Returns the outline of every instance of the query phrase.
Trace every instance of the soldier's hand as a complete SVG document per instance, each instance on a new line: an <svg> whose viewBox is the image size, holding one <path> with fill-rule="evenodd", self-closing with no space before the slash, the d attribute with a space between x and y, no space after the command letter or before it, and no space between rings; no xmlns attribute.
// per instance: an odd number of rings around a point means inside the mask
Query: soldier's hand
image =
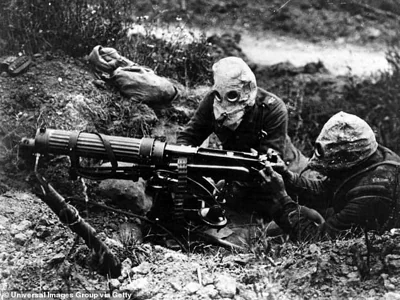
<svg viewBox="0 0 400 300"><path fill-rule="evenodd" d="M273 170L272 163L268 162L265 162L265 167L261 171L260 169L259 174L262 180L262 184L278 199L285 197L287 194L282 176L277 172Z"/></svg>
<svg viewBox="0 0 400 300"><path fill-rule="evenodd" d="M276 162L272 164L273 169L279 173L283 175L284 174L288 172L289 172L288 166L282 158L278 155L276 155L275 161Z"/></svg>
<svg viewBox="0 0 400 300"><path fill-rule="evenodd" d="M266 154L260 155L260 161L265 164L266 162L270 163L274 170L281 174L288 172L288 168L286 163L283 160L279 154L274 149L270 148L267 152Z"/></svg>
<svg viewBox="0 0 400 300"><path fill-rule="evenodd" d="M319 212L311 208L306 207L304 206L300 206L300 211L302 214L304 216L311 221L319 225L323 224L325 221L325 220Z"/></svg>

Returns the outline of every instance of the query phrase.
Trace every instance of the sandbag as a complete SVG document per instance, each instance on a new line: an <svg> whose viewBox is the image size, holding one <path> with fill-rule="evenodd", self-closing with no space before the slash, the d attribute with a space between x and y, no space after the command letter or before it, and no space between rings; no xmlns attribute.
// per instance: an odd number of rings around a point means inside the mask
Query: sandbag
<svg viewBox="0 0 400 300"><path fill-rule="evenodd" d="M132 98L136 101L142 102L146 104L165 104L172 101L176 95L177 91L172 82L166 78L156 75L151 69L140 66L130 66L128 67L120 67L115 70L111 78L110 78L123 95Z"/></svg>
<svg viewBox="0 0 400 300"><path fill-rule="evenodd" d="M88 60L94 69L94 71L99 73L104 72L110 74L112 74L118 67L122 67L136 65L135 63L124 57L119 54L116 49L109 47L103 47L99 45L94 47L89 55Z"/></svg>
<svg viewBox="0 0 400 300"><path fill-rule="evenodd" d="M144 103L154 108L154 106L169 106L171 102L179 97L179 88L176 83L169 79L158 75L152 70L144 66L140 66L126 58L120 55L116 49L108 47L96 46L89 55L89 62L92 66L95 74L104 80L113 85L125 96L130 98L135 101Z"/></svg>

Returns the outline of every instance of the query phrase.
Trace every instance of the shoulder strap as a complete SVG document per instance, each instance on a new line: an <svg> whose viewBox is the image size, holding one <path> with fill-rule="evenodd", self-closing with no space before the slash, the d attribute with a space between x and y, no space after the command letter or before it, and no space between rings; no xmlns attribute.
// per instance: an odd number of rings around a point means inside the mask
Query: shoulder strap
<svg viewBox="0 0 400 300"><path fill-rule="evenodd" d="M384 165L390 165L395 167L399 169L399 175L400 173L400 162L392 161L383 161L371 165L363 169L347 178L344 182L342 182L336 190L332 199L333 199L334 202L336 199L336 197L339 192L344 186L346 184L351 180L358 176L363 174L379 166Z"/></svg>
<svg viewBox="0 0 400 300"><path fill-rule="evenodd" d="M260 107L257 115L256 118L256 125L255 123L256 130L255 132L257 133L259 141L261 142L262 138L266 137L268 133L264 130L263 125L263 121L266 104L265 103L261 103L257 105Z"/></svg>

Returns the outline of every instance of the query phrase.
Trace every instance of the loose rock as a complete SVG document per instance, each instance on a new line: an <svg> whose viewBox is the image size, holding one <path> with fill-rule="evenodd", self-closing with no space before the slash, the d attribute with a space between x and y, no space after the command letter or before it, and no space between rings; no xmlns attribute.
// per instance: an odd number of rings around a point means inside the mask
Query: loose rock
<svg viewBox="0 0 400 300"><path fill-rule="evenodd" d="M58 253L52 257L52 258L47 262L51 265L60 263L66 259L65 254L61 253Z"/></svg>
<svg viewBox="0 0 400 300"><path fill-rule="evenodd" d="M199 283L195 282L192 282L188 283L185 287L185 291L190 295L194 294L195 293L200 289L201 285Z"/></svg>
<svg viewBox="0 0 400 300"><path fill-rule="evenodd" d="M121 286L121 282L117 279L113 278L111 279L110 279L108 283L109 287L112 291L117 289Z"/></svg>
<svg viewBox="0 0 400 300"><path fill-rule="evenodd" d="M232 298L235 296L237 288L235 279L229 276L225 275L218 275L215 281L215 286L219 293L220 297Z"/></svg>
<svg viewBox="0 0 400 300"><path fill-rule="evenodd" d="M154 293L154 287L149 286L149 281L145 278L138 278L140 279L133 280L129 283L126 285L120 287L120 291L125 291L134 295L134 299L147 299L146 297Z"/></svg>
<svg viewBox="0 0 400 300"><path fill-rule="evenodd" d="M24 245L28 239L27 235L26 235L23 233L19 233L14 236L14 242L18 244L19 245Z"/></svg>

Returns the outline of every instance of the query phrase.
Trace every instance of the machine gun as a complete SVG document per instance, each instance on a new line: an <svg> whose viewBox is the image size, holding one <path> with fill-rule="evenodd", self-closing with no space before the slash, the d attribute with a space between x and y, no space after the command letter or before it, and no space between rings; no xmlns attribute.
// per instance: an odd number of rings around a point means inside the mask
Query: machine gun
<svg viewBox="0 0 400 300"><path fill-rule="evenodd" d="M254 174L264 166L258 154L188 146L172 144L152 138L134 138L115 136L108 136L103 134L40 128L34 139L25 138L21 141L20 150L24 152L45 154L68 155L71 161L70 175L73 180L78 176L96 180L101 180L110 178L125 179L136 181L141 177L147 181L147 186L155 192L154 206L163 201L158 198L165 197L166 193L171 195L173 219L177 223L181 223L188 219L197 218L209 226L219 228L225 226L227 222L222 206L224 199L224 191L218 191L210 178L216 181L224 179L228 182L233 180L242 181L251 181L255 178ZM82 167L79 162L81 157L92 158L109 161L111 166ZM118 166L118 162L130 163L131 165ZM274 160L273 154L263 159Z"/></svg>
<svg viewBox="0 0 400 300"><path fill-rule="evenodd" d="M111 178L137 181L140 177L147 181L147 187L154 192L153 207L149 214L155 220L163 220L161 215L172 217L173 229L184 229L189 222L199 222L213 228L222 228L228 223L223 206L225 195L225 190L219 191L213 183L223 178L228 182L233 180L244 181L252 181L256 178L255 173L263 168L265 159L272 161L278 158L272 153L261 157L257 154L179 145L168 143L152 138L134 138L115 136L111 136L95 133L40 128L37 132L35 138L23 138L20 144L19 151L22 156L36 155L35 174L41 186L43 194L39 196L59 217L61 221L84 239L87 245L102 256L106 271L111 274L118 275L119 269L119 261L111 252L104 243L97 239L95 230L80 217L78 211L71 205L38 173L37 168L40 157L47 154L62 155L68 155L71 163L69 172L71 179L75 179L79 176L85 178L96 180L102 180ZM111 166L98 165L87 167L82 165L82 158L89 158L110 162ZM213 241L218 243L233 247L221 240ZM120 166L119 162L124 162L124 166Z"/></svg>

